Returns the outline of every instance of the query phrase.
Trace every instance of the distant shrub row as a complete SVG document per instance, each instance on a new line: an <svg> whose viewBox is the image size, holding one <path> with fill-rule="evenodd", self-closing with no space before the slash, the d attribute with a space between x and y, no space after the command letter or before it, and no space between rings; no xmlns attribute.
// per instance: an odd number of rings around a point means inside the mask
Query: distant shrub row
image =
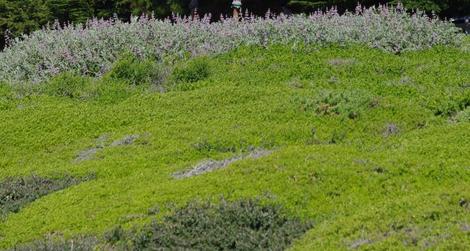
<svg viewBox="0 0 470 251"><path fill-rule="evenodd" d="M65 27L54 26L31 34L15 41L0 55L0 82L16 83L25 81L40 82L63 72L72 71L81 75L100 76L109 70L120 54L130 52L139 58L160 61L194 55L221 53L243 45L253 45L266 46L272 44L311 44L320 46L332 43L343 44L358 43L395 53L406 51L424 49L437 45L456 45L461 41L463 36L453 24L434 17L430 18L420 12L410 15L400 5L396 8L383 6L366 9L359 6L354 13L348 13L341 15L334 9L324 12L317 12L307 16L303 15L269 17L265 18L246 17L241 23L230 18L216 23L211 23L208 17L201 20L193 21L188 19L162 20L146 17L134 18L129 24L118 20L91 20L85 25L69 25Z"/></svg>

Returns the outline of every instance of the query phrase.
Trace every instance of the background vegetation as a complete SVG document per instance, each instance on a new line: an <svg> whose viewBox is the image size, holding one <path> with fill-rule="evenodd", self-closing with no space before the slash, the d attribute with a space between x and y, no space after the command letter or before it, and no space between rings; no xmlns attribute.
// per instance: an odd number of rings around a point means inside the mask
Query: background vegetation
<svg viewBox="0 0 470 251"><path fill-rule="evenodd" d="M30 82L38 83L64 72L72 72L93 77L101 76L109 70L121 54L126 53L137 58L134 63L146 64L145 60L156 60L163 69L165 64L187 56L210 55L226 52L243 45L252 45L267 46L273 44L284 44L294 47L309 45L320 47L335 44L345 45L360 44L398 54L408 51L428 49L436 45L460 45L464 36L453 24L434 17L430 18L421 12L410 14L399 8L385 6L366 8L359 6L354 11L341 16L336 10L313 13L309 15L295 15L288 18L281 16L267 18L251 17L241 21L230 18L212 24L208 19L196 20L189 18L176 18L172 21L164 21L149 17L144 17L127 22L116 20L90 20L86 26L67 25L63 27L54 27L34 32L20 40L16 40L0 54L0 82L24 85ZM142 71L146 67L156 68L150 65L143 66ZM154 70L155 74L160 75L159 70ZM142 79L133 79L139 83Z"/></svg>
<svg viewBox="0 0 470 251"><path fill-rule="evenodd" d="M188 14L188 0L0 0L0 48L4 48L5 42L4 38L8 29L10 37L16 37L24 33L29 33L57 20L62 23L67 22L81 23L92 17L109 18L115 14L126 21L131 15L152 14L160 18L166 17L172 13ZM341 10L354 9L359 2L367 6L379 3L396 3L398 0L387 0L379 1L365 0L361 1L353 0L290 0L245 0L244 4L249 10L261 15L269 8L275 12L283 11L283 7L289 7L293 12L311 11L318 8L324 8L336 5ZM404 0L402 1L408 8L417 8L428 11L433 11L443 16L451 17L459 15L468 15L470 10L470 0ZM202 13L213 13L213 17L217 17L222 13L228 14L230 5L230 0L200 0Z"/></svg>

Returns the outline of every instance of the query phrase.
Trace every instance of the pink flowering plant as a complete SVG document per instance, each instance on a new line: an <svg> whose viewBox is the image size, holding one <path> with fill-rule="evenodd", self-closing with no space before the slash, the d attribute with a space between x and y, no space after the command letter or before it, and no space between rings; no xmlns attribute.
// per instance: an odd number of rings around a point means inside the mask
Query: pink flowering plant
<svg viewBox="0 0 470 251"><path fill-rule="evenodd" d="M206 16L200 20L176 17L164 20L143 16L139 18L135 17L129 22L123 22L116 19L108 20L93 19L82 25L69 24L64 26L54 25L15 40L0 54L0 81L12 83L25 82L42 82L62 72L69 72L98 77L107 72L122 53L129 52L140 58L146 58L161 62L168 58L179 58L188 55L202 55L222 53L243 45L268 46L272 44L305 45L323 46L330 44L360 44L394 53L426 49L436 45L457 46L463 39L463 34L450 22L434 17L430 17L419 11L410 14L400 5L393 7L382 5L377 7L365 8L358 6L354 12L348 12L341 15L334 8L324 12L319 11L308 15L272 16L268 13L265 17L246 16L241 22L224 17L220 22L210 22L210 17Z"/></svg>

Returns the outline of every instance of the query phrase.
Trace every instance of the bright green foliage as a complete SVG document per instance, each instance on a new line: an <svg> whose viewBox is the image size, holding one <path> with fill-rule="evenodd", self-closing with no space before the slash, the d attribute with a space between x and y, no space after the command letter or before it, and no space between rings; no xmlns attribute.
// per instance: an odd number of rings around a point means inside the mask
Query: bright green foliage
<svg viewBox="0 0 470 251"><path fill-rule="evenodd" d="M93 87L93 81L91 78L81 77L69 72L61 74L54 78L50 81L43 87L44 92L52 96L65 97L81 99L85 99L89 97L91 90Z"/></svg>
<svg viewBox="0 0 470 251"><path fill-rule="evenodd" d="M363 110L370 108L374 106L373 99L366 91L336 91L324 90L319 93L315 93L313 100L307 99L302 101L302 105L305 111L313 111L320 115L341 115L353 119L357 118Z"/></svg>
<svg viewBox="0 0 470 251"><path fill-rule="evenodd" d="M145 84L149 84L158 85L162 84L165 77L163 67L150 60L146 59L142 60L135 57L131 54L126 54L115 63L112 70L109 74L109 77L114 80L121 81L134 85Z"/></svg>
<svg viewBox="0 0 470 251"><path fill-rule="evenodd" d="M444 97L447 103L463 104L470 81L470 54L462 49L440 47L418 52L406 52L396 55L362 47L329 47L325 48L273 46L266 48L243 48L206 60L210 76L190 84L193 88L180 91L176 88L162 94L143 87L131 89L124 97L110 103L116 89L104 89L96 98L85 100L33 93L25 98L18 99L14 93L0 103L0 179L24 176L32 172L45 177L69 172L74 177L96 172L96 179L44 196L13 214L0 223L0 246L5 248L35 240L52 233L70 238L80 234L100 236L117 225L122 225L125 231L133 226L141 228L156 219L162 220L177 208L195 200L218 202L222 196L228 201L260 197L283 207L289 216L315 222L313 228L291 246L295 250L344 250L357 247L371 250L410 249L470 250L468 235L470 220L470 159L470 125L468 121L455 119L455 113L438 113ZM223 160L258 147L274 151L271 155L256 159L239 160L222 169L185 179L175 179L172 174L190 169L208 159ZM302 99L323 100L323 93L329 93L351 108L359 110L360 115L353 119L333 114L319 114L313 109L304 109ZM103 141L110 142L122 139L127 135L139 135L139 139L130 144L113 146L109 142L87 161L75 162L77 155ZM457 114L468 109L458 104Z"/></svg>
<svg viewBox="0 0 470 251"><path fill-rule="evenodd" d="M10 87L8 85L0 83L0 110L8 109L10 106L12 102L11 101L13 97L12 91Z"/></svg>
<svg viewBox="0 0 470 251"><path fill-rule="evenodd" d="M467 109L465 108L470 107L470 90L466 87L460 87L461 92L450 91L452 92L446 91L444 92L431 103L430 106L434 111L436 115L452 116L461 111Z"/></svg>
<svg viewBox="0 0 470 251"><path fill-rule="evenodd" d="M81 76L71 72L60 74L43 85L27 84L13 87L17 96L29 96L35 93L42 93L50 96L63 97L71 99L80 100L95 101L103 103L115 103L127 98L133 93L139 90L151 88L158 90L163 90L163 82L165 78L164 67L149 60L144 60L140 61L132 56L125 55L115 63L112 70L101 79ZM4 100L4 105L7 105L6 99L11 99L12 93L5 94ZM9 90L5 84L5 91Z"/></svg>
<svg viewBox="0 0 470 251"><path fill-rule="evenodd" d="M186 63L179 65L173 70L172 75L172 79L177 83L175 84L187 83L191 84L205 79L209 77L210 71L208 62L206 58L197 58Z"/></svg>

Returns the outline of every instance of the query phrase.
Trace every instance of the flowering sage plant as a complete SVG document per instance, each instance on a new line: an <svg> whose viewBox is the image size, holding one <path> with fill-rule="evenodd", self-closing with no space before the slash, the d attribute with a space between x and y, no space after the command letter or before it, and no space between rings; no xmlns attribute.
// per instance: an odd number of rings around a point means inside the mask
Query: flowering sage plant
<svg viewBox="0 0 470 251"><path fill-rule="evenodd" d="M340 15L335 8L324 12L318 11L309 15L275 16L268 14L264 17L245 16L242 21L222 17L219 22L210 22L210 15L199 20L177 17L161 20L146 16L132 18L131 22L123 22L116 19L107 20L93 19L84 24L52 25L13 41L0 55L0 81L11 83L26 82L38 83L62 72L71 71L85 75L100 76L109 70L117 58L124 52L129 52L140 58L149 58L161 61L167 58L182 57L186 55L216 54L228 51L242 45L268 46L272 44L305 45L323 46L330 44L360 44L394 53L426 49L436 45L455 45L461 42L464 35L450 22L438 18L434 16L430 17L419 11L410 14L401 6L393 7L382 5L377 7L365 8L358 6L354 12L348 12Z"/></svg>

